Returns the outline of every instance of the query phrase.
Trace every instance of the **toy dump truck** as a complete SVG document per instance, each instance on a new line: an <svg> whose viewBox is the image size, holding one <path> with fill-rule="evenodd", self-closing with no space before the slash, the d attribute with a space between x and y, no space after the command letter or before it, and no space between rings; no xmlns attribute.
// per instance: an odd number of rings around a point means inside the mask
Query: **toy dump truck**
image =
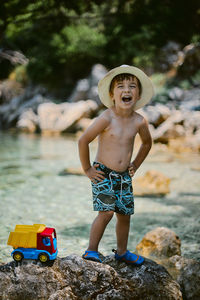
<svg viewBox="0 0 200 300"><path fill-rule="evenodd" d="M57 243L56 232L54 228L47 227L43 224L35 224L33 225L16 225L14 232L10 232L7 244L13 246L14 250L11 255L16 262L20 262L23 259L37 259L43 263L44 263L50 260L55 260L58 252L57 247Z"/></svg>

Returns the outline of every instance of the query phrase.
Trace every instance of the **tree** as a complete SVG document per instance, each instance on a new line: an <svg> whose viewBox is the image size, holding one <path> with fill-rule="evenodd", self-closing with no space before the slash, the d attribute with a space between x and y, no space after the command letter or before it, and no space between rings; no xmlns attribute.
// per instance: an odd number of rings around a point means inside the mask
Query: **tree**
<svg viewBox="0 0 200 300"><path fill-rule="evenodd" d="M190 43L195 35L196 42L199 38L200 26L199 18L200 6L198 0L165 0L161 1L155 0L109 0L105 1L93 0L60 1L54 0L38 1L28 0L7 0L0 3L0 17L1 47L5 49L20 50L29 58L28 71L30 77L33 81L46 84L57 89L70 89L76 80L87 75L94 63L103 63L109 68L125 63L136 65L145 69L153 68L160 48L170 40L175 41L183 45Z"/></svg>

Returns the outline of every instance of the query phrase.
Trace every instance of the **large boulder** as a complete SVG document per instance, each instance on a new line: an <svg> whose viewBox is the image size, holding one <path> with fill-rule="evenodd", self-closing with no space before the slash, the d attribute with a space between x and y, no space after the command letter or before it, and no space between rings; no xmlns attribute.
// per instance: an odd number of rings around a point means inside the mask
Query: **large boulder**
<svg viewBox="0 0 200 300"><path fill-rule="evenodd" d="M80 257L76 255L71 255L61 259L58 257L52 266L42 266L40 263L36 264L24 262L17 267L14 262L9 264L0 266L0 299L5 300L17 300L26 299L33 300L37 299L50 300L75 299L80 300L99 299L138 300L151 299L181 300L182 296L178 283L174 281L165 268L150 260L146 259L143 265L139 267L134 267L128 266L124 263L120 263L115 261L113 256L107 257L103 264L84 260Z"/></svg>
<svg viewBox="0 0 200 300"><path fill-rule="evenodd" d="M196 300L200 299L200 262L193 259L190 259L176 255L169 259L169 267L173 267L175 269L176 273L176 279L179 284L180 284L182 293L184 298L184 299L191 300Z"/></svg>
<svg viewBox="0 0 200 300"><path fill-rule="evenodd" d="M148 257L170 257L176 255L180 255L181 253L181 242L178 236L171 230L167 228L163 227L159 227L149 232L143 237L142 241L138 244L136 248L139 254Z"/></svg>
<svg viewBox="0 0 200 300"><path fill-rule="evenodd" d="M198 99L200 92L197 92L195 88L195 91L189 91L185 92L184 96L186 100L182 101L182 110L173 109L169 109L168 107L161 104L157 104L154 106L147 106L138 112L147 119L149 123L149 128L154 142L159 142L168 144L171 139L177 139L195 136L200 128L200 111L190 110L185 108L184 103L187 107L187 103L190 103L189 99L193 94L194 99L193 106L196 102L200 107L200 98Z"/></svg>
<svg viewBox="0 0 200 300"><path fill-rule="evenodd" d="M144 108L143 107L144 112L144 116L148 119L148 122L156 127L157 127L167 119L170 117L171 113L170 109L166 106L162 104L156 104L155 106L149 105Z"/></svg>
<svg viewBox="0 0 200 300"><path fill-rule="evenodd" d="M160 142L167 143L170 138L175 138L180 137L185 135L185 132L183 127L181 124L183 123L184 119L183 113L181 111L175 110L171 115L171 116L164 121L159 127L154 130L153 135L153 140L157 142ZM176 125L180 125L181 126L176 126Z"/></svg>
<svg viewBox="0 0 200 300"><path fill-rule="evenodd" d="M76 132L82 132L86 130L92 123L94 120L95 119L85 118L81 118L76 124L75 126Z"/></svg>
<svg viewBox="0 0 200 300"><path fill-rule="evenodd" d="M170 188L169 187L170 183L170 179L162 173L155 170L150 170L145 173L144 176L141 176L133 179L133 183L134 195L137 196L143 196L147 195L158 196L163 196L170 192Z"/></svg>
<svg viewBox="0 0 200 300"><path fill-rule="evenodd" d="M39 127L43 133L56 133L69 131L73 131L73 126L82 118L88 117L92 115L98 109L98 105L92 100L85 101L81 101L74 103L67 103L67 102L59 104L51 103L44 103L38 107L38 111Z"/></svg>
<svg viewBox="0 0 200 300"><path fill-rule="evenodd" d="M177 154L181 154L193 152L194 153L200 153L200 129L199 131L194 134L195 135L190 135L184 138L174 139L170 139L168 145L169 152L170 151L174 152Z"/></svg>
<svg viewBox="0 0 200 300"><path fill-rule="evenodd" d="M159 227L147 233L142 240L137 246L136 248L139 254L144 256L153 258L156 262L164 266L175 280L179 283L184 300L196 300L200 299L200 262L193 259L180 256L181 252L180 245L180 240L178 236L172 231L167 228Z"/></svg>
<svg viewBox="0 0 200 300"><path fill-rule="evenodd" d="M39 105L43 103L47 102L47 99L42 96L41 94L37 94L31 98L29 99L25 99L25 94L15 97L7 104L0 106L0 121L1 119L0 127L7 129L7 128L11 127L15 127L17 122L20 118L21 115L25 112L31 109L34 113L36 112Z"/></svg>
<svg viewBox="0 0 200 300"><path fill-rule="evenodd" d="M23 131L28 133L32 133L36 132L38 123L38 117L31 108L23 112L20 116L16 126L17 126L17 128Z"/></svg>

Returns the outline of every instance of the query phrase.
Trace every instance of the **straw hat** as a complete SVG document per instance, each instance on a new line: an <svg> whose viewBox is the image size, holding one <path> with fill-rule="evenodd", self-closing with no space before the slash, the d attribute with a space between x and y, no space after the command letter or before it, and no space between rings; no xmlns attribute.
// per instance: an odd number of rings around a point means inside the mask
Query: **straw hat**
<svg viewBox="0 0 200 300"><path fill-rule="evenodd" d="M105 106L109 108L109 107L113 106L113 102L110 96L109 89L110 91L110 85L113 78L118 75L123 73L127 73L131 74L135 76L139 79L142 88L140 98L137 102L135 106L135 110L136 110L142 107L149 102L152 97L154 94L154 90L153 85L150 79L143 71L138 68L132 66L126 65L122 65L120 66L115 68L110 71L100 80L98 84L98 88L99 96L101 101Z"/></svg>

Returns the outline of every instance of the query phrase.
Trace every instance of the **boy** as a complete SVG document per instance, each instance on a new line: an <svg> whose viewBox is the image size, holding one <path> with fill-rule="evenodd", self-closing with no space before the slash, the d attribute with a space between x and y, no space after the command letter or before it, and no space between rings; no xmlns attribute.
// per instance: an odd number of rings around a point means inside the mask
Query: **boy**
<svg viewBox="0 0 200 300"><path fill-rule="evenodd" d="M98 87L100 99L104 105L108 107L90 126L79 139L79 154L83 169L85 173L91 181L92 185L93 199L94 210L99 212L91 227L89 245L82 257L86 259L101 262L98 251L98 246L107 225L115 212L117 219L116 227L117 245L117 249L115 252L115 260L124 261L130 264L139 265L143 264L144 258L128 251L127 247L130 223L130 217L134 212L134 200L132 190L132 182L131 178L139 167L146 157L151 147L152 143L146 120L139 114L134 111L143 106L150 100L153 95L153 87L151 81L144 72L137 68L131 66L123 65L108 72L104 78L100 80ZM98 135L98 151L92 167L90 163L89 145ZM133 162L131 160L134 143L134 139L137 133L141 136L142 144Z"/></svg>

